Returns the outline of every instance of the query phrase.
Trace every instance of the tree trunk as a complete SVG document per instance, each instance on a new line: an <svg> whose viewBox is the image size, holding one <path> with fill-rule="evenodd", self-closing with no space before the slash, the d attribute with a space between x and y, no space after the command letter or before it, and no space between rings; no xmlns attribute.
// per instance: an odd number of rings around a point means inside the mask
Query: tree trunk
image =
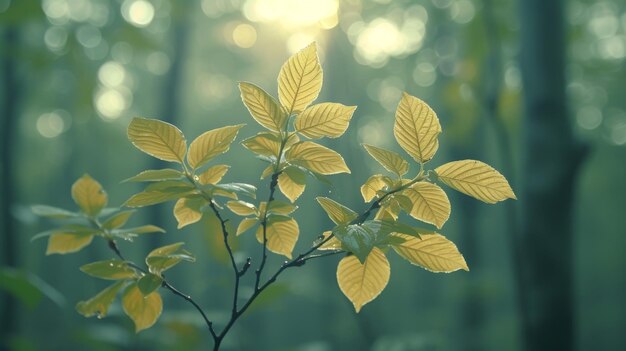
<svg viewBox="0 0 626 351"><path fill-rule="evenodd" d="M521 63L524 94L523 146L521 190L520 197L521 213L520 232L516 242L520 254L516 264L520 279L522 322L526 350L540 351L547 350L573 350L572 269L572 208L577 173L584 155L584 148L575 141L568 118L565 93L565 45L563 13L563 1L525 0L521 3Z"/></svg>

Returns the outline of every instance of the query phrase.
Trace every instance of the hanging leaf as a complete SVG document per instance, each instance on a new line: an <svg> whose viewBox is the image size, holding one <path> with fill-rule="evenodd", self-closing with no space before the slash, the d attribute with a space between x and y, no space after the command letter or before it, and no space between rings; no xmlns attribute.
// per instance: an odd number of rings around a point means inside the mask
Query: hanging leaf
<svg viewBox="0 0 626 351"><path fill-rule="evenodd" d="M347 207L336 202L335 201L325 197L317 197L316 199L333 222L338 225L347 224L357 218L357 214L352 210Z"/></svg>
<svg viewBox="0 0 626 351"><path fill-rule="evenodd" d="M236 234L238 236L242 234L251 228L259 222L256 218L244 218L240 223L237 229Z"/></svg>
<svg viewBox="0 0 626 351"><path fill-rule="evenodd" d="M216 156L226 152L229 150L231 144L244 124L229 126L223 127L208 131L199 136L190 144L189 151L187 155L187 159L189 164L193 169L197 169Z"/></svg>
<svg viewBox="0 0 626 351"><path fill-rule="evenodd" d="M330 149L316 143L308 141L304 141L296 144L289 149L286 155L286 160L293 164L301 166L313 172L325 175L328 175L340 173L350 173L350 171L341 155Z"/></svg>
<svg viewBox="0 0 626 351"><path fill-rule="evenodd" d="M179 199L176 203L173 210L174 215L178 223L177 229L180 229L188 225L198 222L202 217L202 208L208 204L207 200L200 196L194 197L187 197Z"/></svg>
<svg viewBox="0 0 626 351"><path fill-rule="evenodd" d="M480 161L472 160L462 160L447 163L436 168L435 171L437 178L447 185L465 194L487 203L491 204L508 199L517 199L508 182L505 177L492 167Z"/></svg>
<svg viewBox="0 0 626 351"><path fill-rule="evenodd" d="M110 260L100 261L84 265L80 267L81 271L91 276L102 279L115 280L134 278L137 276L137 272L124 261L117 259L112 259Z"/></svg>
<svg viewBox="0 0 626 351"><path fill-rule="evenodd" d="M297 132L311 139L316 139L324 137L336 138L344 134L348 127L353 114L357 106L347 106L337 103L323 103L311 106L298 115L294 125Z"/></svg>
<svg viewBox="0 0 626 351"><path fill-rule="evenodd" d="M156 119L138 118L133 118L128 128L128 138L138 149L152 156L165 161L176 162L182 164L186 151L186 141L182 132L176 126Z"/></svg>
<svg viewBox="0 0 626 351"><path fill-rule="evenodd" d="M333 232L335 236L342 244L342 248L352 253L363 263L375 245L376 241L376 236L367 227L356 224L352 225L342 225L335 228Z"/></svg>
<svg viewBox="0 0 626 351"><path fill-rule="evenodd" d="M55 254L64 254L76 252L89 245L92 241L94 236L93 234L71 233L54 233L49 237L46 255Z"/></svg>
<svg viewBox="0 0 626 351"><path fill-rule="evenodd" d="M130 210L128 211L124 211L117 213L109 218L104 222L102 224L102 228L109 230L117 229L125 225L129 219L134 213L134 210Z"/></svg>
<svg viewBox="0 0 626 351"><path fill-rule="evenodd" d="M317 53L316 43L314 42L306 47L289 58L285 64L281 67L278 79L278 86L279 100L289 115L301 112L317 98L321 90L323 78L322 70Z"/></svg>
<svg viewBox="0 0 626 351"><path fill-rule="evenodd" d="M147 296L144 296L136 283L133 283L127 287L122 297L123 309L126 314L133 320L136 332L149 328L157 321L162 311L162 299L158 292L153 292Z"/></svg>
<svg viewBox="0 0 626 351"><path fill-rule="evenodd" d="M273 98L261 88L251 83L245 82L241 82L239 85L242 100L252 116L256 121L264 127L274 131L279 132L284 129L288 116Z"/></svg>
<svg viewBox="0 0 626 351"><path fill-rule="evenodd" d="M154 181L175 180L180 179L185 175L178 170L172 169L161 169L159 170L146 170L134 176L123 181L124 182L150 182Z"/></svg>
<svg viewBox="0 0 626 351"><path fill-rule="evenodd" d="M241 216L247 216L255 214L259 213L258 212L257 208L253 204L243 201L239 200L237 201L230 201L226 203L226 206L234 213Z"/></svg>
<svg viewBox="0 0 626 351"><path fill-rule="evenodd" d="M409 213L414 218L424 222L432 224L440 229L449 218L451 211L451 206L448 198L445 192L438 186L434 184L426 182L417 182L401 193L411 199L412 207Z"/></svg>
<svg viewBox="0 0 626 351"><path fill-rule="evenodd" d="M82 316L89 317L96 315L99 319L105 317L111 304L113 303L117 294L124 286L126 282L124 281L118 281L100 292L89 300L77 302L76 309Z"/></svg>
<svg viewBox="0 0 626 351"><path fill-rule="evenodd" d="M288 220L274 221L268 221L266 232L268 250L277 254L283 255L290 259L292 258L292 252L299 236L299 228L297 223L293 218ZM263 242L263 226L258 226L256 233L257 240L262 244Z"/></svg>
<svg viewBox="0 0 626 351"><path fill-rule="evenodd" d="M295 167L288 167L279 174L278 181L278 185L280 190L292 203L296 201L299 196L303 193L306 185L306 174L299 169Z"/></svg>
<svg viewBox="0 0 626 351"><path fill-rule="evenodd" d="M410 236L401 234L394 234L406 240L402 244L392 246L395 251L401 256L413 264L418 265L432 272L442 272L449 273L461 269L470 271L463 257L454 244L443 236L438 234L422 234L420 238Z"/></svg>
<svg viewBox="0 0 626 351"><path fill-rule="evenodd" d="M163 283L164 279L160 276L151 273L147 273L137 281L137 285L139 289L144 296L148 296L149 295L160 287Z"/></svg>
<svg viewBox="0 0 626 351"><path fill-rule="evenodd" d="M231 167L228 165L215 165L210 167L203 172L198 176L198 180L200 184L205 185L211 184L214 185L220 182L221 180Z"/></svg>
<svg viewBox="0 0 626 351"><path fill-rule="evenodd" d="M390 265L384 254L380 249L374 248L369 255L363 264L354 256L348 256L343 258L339 263L337 270L337 278L340 289L348 299L352 302L357 313L361 310L362 306L368 303L377 297L385 289L390 277Z"/></svg>
<svg viewBox="0 0 626 351"><path fill-rule="evenodd" d="M106 205L108 201L107 195L100 184L87 174L85 174L74 183L71 190L72 197L75 202L85 214L91 217L96 217Z"/></svg>
<svg viewBox="0 0 626 351"><path fill-rule="evenodd" d="M249 150L259 155L260 155L278 158L281 142L280 137L272 133L266 132L262 132L254 136L243 141L241 144Z"/></svg>
<svg viewBox="0 0 626 351"><path fill-rule="evenodd" d="M164 271L174 266L183 261L195 262L195 258L191 253L181 248L184 244L183 241L158 248L150 252L146 258L146 263L149 267L151 273L159 275Z"/></svg>
<svg viewBox="0 0 626 351"><path fill-rule="evenodd" d="M399 155L398 153L381 148L365 144L363 144L364 147L369 154L380 164L386 169L391 172L395 173L399 177L401 177L408 172L408 162Z"/></svg>
<svg viewBox="0 0 626 351"><path fill-rule="evenodd" d="M438 142L437 138L442 130L435 112L423 101L404 92L397 109L394 127L394 136L402 148L418 162L423 163L429 161L434 155L438 148Z"/></svg>

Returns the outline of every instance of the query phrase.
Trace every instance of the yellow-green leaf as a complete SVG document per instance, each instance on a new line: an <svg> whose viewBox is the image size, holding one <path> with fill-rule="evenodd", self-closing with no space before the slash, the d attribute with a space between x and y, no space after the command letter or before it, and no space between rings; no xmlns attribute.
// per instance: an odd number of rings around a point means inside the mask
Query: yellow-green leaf
<svg viewBox="0 0 626 351"><path fill-rule="evenodd" d="M379 174L371 176L361 187L360 190L363 198L365 202L370 202L373 198L377 196L378 191L382 190L388 183L384 179L389 177L387 177Z"/></svg>
<svg viewBox="0 0 626 351"><path fill-rule="evenodd" d="M259 222L256 218L244 218L240 223L237 229L236 235L238 236L242 234L251 228Z"/></svg>
<svg viewBox="0 0 626 351"><path fill-rule="evenodd" d="M325 175L328 175L340 173L350 173L350 171L341 155L330 149L316 143L308 141L304 141L296 144L289 149L286 155L287 161L293 164L301 166L313 172Z"/></svg>
<svg viewBox="0 0 626 351"><path fill-rule="evenodd" d="M273 214L288 215L294 212L298 207L298 206L285 202L278 200L273 200L270 205L269 211L268 212L269 214Z"/></svg>
<svg viewBox="0 0 626 351"><path fill-rule="evenodd" d="M65 254L79 251L83 248L87 246L92 242L94 235L92 234L66 233L54 233L49 237L46 255L55 254Z"/></svg>
<svg viewBox="0 0 626 351"><path fill-rule="evenodd" d="M325 137L336 138L344 134L348 127L353 114L357 106L347 106L337 103L322 103L311 106L298 115L295 121L295 128L297 132L311 139L315 139Z"/></svg>
<svg viewBox="0 0 626 351"><path fill-rule="evenodd" d="M432 272L442 272L449 273L461 269L470 271L462 255L458 250L455 244L450 241L440 234L421 234L419 238L403 234L393 234L406 240L399 244L392 245L392 248L401 256L413 264L418 265Z"/></svg>
<svg viewBox="0 0 626 351"><path fill-rule="evenodd" d="M194 169L196 169L218 155L227 152L231 144L237 135L239 130L245 125L242 124L238 125L223 127L208 131L199 136L190 144L189 151L187 155L187 159L190 166Z"/></svg>
<svg viewBox="0 0 626 351"><path fill-rule="evenodd" d="M275 157L277 158L280 151L280 147L281 143L280 137L272 133L268 132L262 132L254 136L243 141L241 144L249 150L259 155L266 156Z"/></svg>
<svg viewBox="0 0 626 351"><path fill-rule="evenodd" d="M340 241L335 237L332 237L332 238L318 248L318 250L340 250L342 249L342 245ZM322 234L322 241L327 239L332 233L332 231L327 231Z"/></svg>
<svg viewBox="0 0 626 351"><path fill-rule="evenodd" d="M300 170L294 167L288 167L279 174L278 181L278 185L280 190L292 203L296 201L298 197L302 194L305 188L306 184L306 175Z"/></svg>
<svg viewBox="0 0 626 351"><path fill-rule="evenodd" d="M437 228L441 228L448 219L451 211L451 206L448 198L445 192L438 186L434 184L426 182L419 182L414 184L409 188L403 191L402 194L408 197L412 203L412 207L409 213L412 217L421 221L435 225Z"/></svg>
<svg viewBox="0 0 626 351"><path fill-rule="evenodd" d="M149 182L153 181L174 180L179 179L183 177L183 173L177 170L173 169L160 169L158 170L146 170L136 175L123 181L124 182Z"/></svg>
<svg viewBox="0 0 626 351"><path fill-rule="evenodd" d="M174 125L155 119L137 118L133 118L128 128L127 134L129 139L137 148L146 153L161 160L173 162L182 163L186 152L186 141L182 132Z"/></svg>
<svg viewBox="0 0 626 351"><path fill-rule="evenodd" d="M404 93L397 109L394 127L394 136L402 148L412 157L418 162L423 163L432 159L438 148L438 142L437 138L441 131L441 127L435 112L423 101L413 96Z"/></svg>
<svg viewBox="0 0 626 351"><path fill-rule="evenodd" d="M127 264L127 262L117 259L110 259L112 260L99 261L84 265L80 267L81 271L91 276L102 279L113 280L127 279L136 277L136 271Z"/></svg>
<svg viewBox="0 0 626 351"><path fill-rule="evenodd" d="M434 169L438 179L447 185L465 194L487 203L494 203L508 199L517 199L508 182L505 177L492 167L480 161L472 160L462 160L447 163Z"/></svg>
<svg viewBox="0 0 626 351"><path fill-rule="evenodd" d="M178 223L177 229L180 229L190 224L198 222L202 217L202 207L206 205L208 201L203 198L198 196L199 197L182 198L177 201L173 209L173 213Z"/></svg>
<svg viewBox="0 0 626 351"><path fill-rule="evenodd" d="M252 215L257 213L257 211L256 206L250 203L244 201L238 200L234 201L227 201L226 206L234 213L241 216L247 216Z"/></svg>
<svg viewBox="0 0 626 351"><path fill-rule="evenodd" d="M264 127L277 132L281 131L284 129L288 116L271 96L261 88L251 83L245 82L241 82L239 85L242 100L252 116L256 121Z"/></svg>
<svg viewBox="0 0 626 351"><path fill-rule="evenodd" d="M89 300L77 302L76 309L82 316L90 317L96 314L98 318L102 318L106 316L108 309L113 302L117 294L125 284L125 281L118 281L100 292Z"/></svg>
<svg viewBox="0 0 626 351"><path fill-rule="evenodd" d="M278 78L278 86L279 100L286 110L288 115L301 112L317 98L321 90L323 78L322 70L317 53L316 43L314 42L309 45L289 58L286 63L282 66Z"/></svg>
<svg viewBox="0 0 626 351"><path fill-rule="evenodd" d="M297 222L293 219L292 219L273 222L269 220L266 231L267 243L267 249L277 254L283 255L290 259L292 258L292 252L299 235L299 228ZM256 233L257 240L261 243L263 243L263 226L258 226Z"/></svg>
<svg viewBox="0 0 626 351"><path fill-rule="evenodd" d="M400 177L407 173L408 169L408 162L399 155L398 153L381 148L365 144L363 144L364 147L369 154L379 163L387 170L394 173Z"/></svg>
<svg viewBox="0 0 626 351"><path fill-rule="evenodd" d="M155 291L148 295L144 296L136 283L133 283L127 287L122 297L123 309L126 314L133 320L136 332L149 328L157 321L162 311L162 299L158 292Z"/></svg>
<svg viewBox="0 0 626 351"><path fill-rule="evenodd" d="M344 224L348 224L357 217L357 213L347 207L336 202L335 201L325 197L317 197L316 199L325 211L329 217L335 224L339 225Z"/></svg>
<svg viewBox="0 0 626 351"><path fill-rule="evenodd" d="M362 265L357 257L353 255L345 257L340 261L337 270L337 278L340 289L348 299L352 302L357 313L361 310L362 306L368 303L377 297L385 289L390 277L390 266L388 261L383 252L379 248L374 248L370 253Z"/></svg>
<svg viewBox="0 0 626 351"><path fill-rule="evenodd" d="M198 176L198 181L203 185L213 184L213 185L218 183L228 171L231 167L227 165L215 165L210 167L203 172Z"/></svg>
<svg viewBox="0 0 626 351"><path fill-rule="evenodd" d="M102 227L109 230L120 228L126 224L130 217L134 214L135 210L130 210L128 211L124 211L117 213L109 218L104 222L102 223Z"/></svg>
<svg viewBox="0 0 626 351"><path fill-rule="evenodd" d="M107 195L100 184L86 173L72 185L71 191L72 197L75 202L85 214L92 217L98 215L102 209L106 206L108 199Z"/></svg>

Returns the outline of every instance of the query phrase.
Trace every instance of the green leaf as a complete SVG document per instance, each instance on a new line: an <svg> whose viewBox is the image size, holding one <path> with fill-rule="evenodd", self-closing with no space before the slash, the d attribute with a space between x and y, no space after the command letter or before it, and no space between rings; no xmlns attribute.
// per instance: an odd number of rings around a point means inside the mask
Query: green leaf
<svg viewBox="0 0 626 351"><path fill-rule="evenodd" d="M344 134L348 127L353 114L357 106L347 106L337 103L322 103L311 106L305 110L296 117L294 126L297 132L311 139L315 139L325 137L336 138Z"/></svg>
<svg viewBox="0 0 626 351"><path fill-rule="evenodd" d="M234 213L241 216L247 216L255 214L259 213L258 212L257 207L252 204L244 201L239 200L235 201L227 201L226 206Z"/></svg>
<svg viewBox="0 0 626 351"><path fill-rule="evenodd" d="M229 150L231 144L244 124L229 126L219 128L205 132L197 138L190 144L189 151L187 155L187 159L189 164L193 169L197 169L216 156L226 152Z"/></svg>
<svg viewBox="0 0 626 351"><path fill-rule="evenodd" d="M163 278L157 275L151 273L147 273L137 281L138 287L144 296L147 296L156 290L161 286L163 282Z"/></svg>
<svg viewBox="0 0 626 351"><path fill-rule="evenodd" d="M259 87L251 83L245 82L241 82L239 85L242 100L252 116L256 121L264 127L277 132L281 131L284 129L288 116L271 96Z"/></svg>
<svg viewBox="0 0 626 351"><path fill-rule="evenodd" d="M39 216L56 219L66 219L71 218L80 217L80 214L63 209L55 207L43 205L35 205L30 207L33 213Z"/></svg>
<svg viewBox="0 0 626 351"><path fill-rule="evenodd" d="M399 177L401 177L408 172L408 162L399 155L398 153L381 148L365 144L363 144L364 147L369 154L380 164L386 169L391 172L395 173Z"/></svg>
<svg viewBox="0 0 626 351"><path fill-rule="evenodd" d="M350 171L341 155L330 149L316 143L308 141L304 141L294 145L286 152L286 159L291 163L305 168L313 172L325 175L328 175L340 173L350 173Z"/></svg>
<svg viewBox="0 0 626 351"><path fill-rule="evenodd" d="M343 205L340 204L328 198L324 197L317 197L316 199L325 211L329 217L334 223L338 225L347 224L357 218L357 213Z"/></svg>
<svg viewBox="0 0 626 351"><path fill-rule="evenodd" d="M219 184L214 186L215 188L229 192L232 192L242 194L254 199L256 198L256 187L252 185L243 183L228 183L224 184Z"/></svg>
<svg viewBox="0 0 626 351"><path fill-rule="evenodd" d="M125 206L132 207L140 207L152 205L184 197L195 193L196 191L193 185L189 183L181 181L166 181L155 183L147 187L145 191L136 194L126 201Z"/></svg>
<svg viewBox="0 0 626 351"><path fill-rule="evenodd" d="M31 309L35 308L41 301L44 296L42 292L30 279L29 275L10 267L2 266L0 269L0 291L4 291L9 294L28 308Z"/></svg>
<svg viewBox="0 0 626 351"><path fill-rule="evenodd" d="M395 234L406 240L398 245L393 245L392 248L401 256L413 264L418 265L432 272L452 272L461 269L470 271L463 257L454 244L443 236L438 234L422 234L421 238L417 238L401 234Z"/></svg>
<svg viewBox="0 0 626 351"><path fill-rule="evenodd" d="M137 227L124 229L118 229L111 232L114 234L135 234L137 235L142 234L159 232L161 233L165 233L165 230L157 226L151 225L145 225Z"/></svg>
<svg viewBox="0 0 626 351"><path fill-rule="evenodd" d="M200 196L196 196L194 197L187 197L179 199L176 203L173 210L174 215L178 223L177 229L180 229L190 224L198 222L202 217L203 212L202 208L208 204L207 200Z"/></svg>
<svg viewBox="0 0 626 351"><path fill-rule="evenodd" d="M272 133L268 132L263 132L244 140L242 143L243 146L254 153L259 155L277 158L280 151L281 142L280 137Z"/></svg>
<svg viewBox="0 0 626 351"><path fill-rule="evenodd" d="M142 118L133 118L128 128L128 138L138 149L154 157L165 161L176 162L182 164L187 149L184 135L176 126L159 120Z"/></svg>
<svg viewBox="0 0 626 351"><path fill-rule="evenodd" d="M376 241L375 235L366 227L355 224L353 225L340 225L333 230L333 233L338 240L342 243L342 248L352 253L363 263L375 245Z"/></svg>
<svg viewBox="0 0 626 351"><path fill-rule="evenodd" d="M112 216L105 221L102 225L103 228L110 230L119 228L125 225L129 219L134 213L136 211L132 210L128 210L130 211L126 211L120 212Z"/></svg>
<svg viewBox="0 0 626 351"><path fill-rule="evenodd" d="M134 176L123 181L124 182L150 182L155 181L174 180L181 179L184 175L183 173L177 170L173 169L161 169L159 170L146 170Z"/></svg>
<svg viewBox="0 0 626 351"><path fill-rule="evenodd" d="M74 183L71 190L72 197L75 202L85 214L91 217L96 217L105 206L106 206L108 199L107 195L100 184L87 174L85 174Z"/></svg>
<svg viewBox="0 0 626 351"><path fill-rule="evenodd" d="M431 160L438 148L438 142L437 138L442 130L435 112L423 101L404 92L397 109L394 127L394 136L402 148L412 157L418 162L423 163Z"/></svg>
<svg viewBox="0 0 626 351"><path fill-rule="evenodd" d="M118 281L103 290L89 300L77 302L76 309L82 316L89 317L96 315L99 319L105 317L111 304L113 303L117 294L125 285L126 281Z"/></svg>
<svg viewBox="0 0 626 351"><path fill-rule="evenodd" d="M390 265L383 252L379 248L374 248L364 261L351 256L344 257L339 263L337 270L337 278L340 289L348 299L352 302L357 314L363 306L377 297L384 289L388 283L390 276Z"/></svg>
<svg viewBox="0 0 626 351"><path fill-rule="evenodd" d="M198 177L200 184L205 185L211 184L214 185L218 183L224 176L231 167L227 165L215 165L210 167L200 174Z"/></svg>
<svg viewBox="0 0 626 351"><path fill-rule="evenodd" d="M191 253L181 248L184 244L183 242L179 242L158 248L150 252L146 259L146 263L149 267L151 273L159 275L164 271L174 266L183 261L195 262L195 258Z"/></svg>
<svg viewBox="0 0 626 351"><path fill-rule="evenodd" d="M137 275L136 271L124 261L117 259L112 259L110 260L100 261L84 265L80 267L81 271L91 276L102 279L115 280L135 278Z"/></svg>
<svg viewBox="0 0 626 351"><path fill-rule="evenodd" d="M144 296L136 283L133 283L127 287L122 298L123 310L134 322L136 332L149 328L157 321L162 311L162 299L158 292L153 292L147 296Z"/></svg>
<svg viewBox="0 0 626 351"><path fill-rule="evenodd" d="M472 160L462 160L447 163L436 168L435 171L437 178L447 185L465 194L487 203L491 204L508 199L517 199L508 182L505 177L492 167L480 161Z"/></svg>
<svg viewBox="0 0 626 351"><path fill-rule="evenodd" d="M55 233L50 236L48 243L48 247L47 245L46 255L55 254L64 254L76 252L89 245L92 242L94 235L92 234L74 233Z"/></svg>
<svg viewBox="0 0 626 351"><path fill-rule="evenodd" d="M317 48L315 42L309 45L289 58L286 63L282 66L278 78L278 85L279 99L289 116L293 113L298 113L302 111L317 98L321 90L323 77L322 69L317 54Z"/></svg>
<svg viewBox="0 0 626 351"><path fill-rule="evenodd" d="M304 172L299 169L295 167L286 167L280 174L278 178L278 185L280 190L292 203L296 201L299 196L303 193L306 185L306 176Z"/></svg>

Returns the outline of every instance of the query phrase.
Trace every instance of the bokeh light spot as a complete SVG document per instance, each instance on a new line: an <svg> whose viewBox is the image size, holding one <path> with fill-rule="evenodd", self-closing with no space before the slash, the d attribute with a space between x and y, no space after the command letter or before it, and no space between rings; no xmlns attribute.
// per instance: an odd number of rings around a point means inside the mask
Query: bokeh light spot
<svg viewBox="0 0 626 351"><path fill-rule="evenodd" d="M137 27L145 27L149 25L154 18L155 14L155 9L153 5L149 2L145 0L126 0L123 4L121 9L124 19L131 24Z"/></svg>
<svg viewBox="0 0 626 351"><path fill-rule="evenodd" d="M242 48L249 48L253 46L256 42L257 38L257 33L254 27L249 24L242 23L236 26L232 33L232 38L234 43L238 46Z"/></svg>

